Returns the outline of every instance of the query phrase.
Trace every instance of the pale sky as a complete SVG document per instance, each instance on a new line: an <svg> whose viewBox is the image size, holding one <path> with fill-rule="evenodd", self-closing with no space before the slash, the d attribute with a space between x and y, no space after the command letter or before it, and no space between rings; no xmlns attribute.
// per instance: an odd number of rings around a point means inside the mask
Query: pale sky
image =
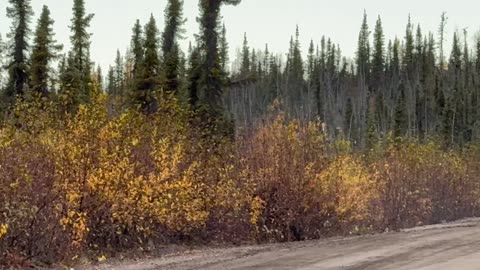
<svg viewBox="0 0 480 270"><path fill-rule="evenodd" d="M322 35L328 36L341 46L344 55L353 58L364 8L369 16L369 24L372 31L378 14L382 17L386 38L404 37L408 14L411 14L413 23L421 23L423 31L437 31L440 15L444 10L449 14L447 43L451 41L451 35L455 29L462 29L468 26L471 38L480 29L479 0L438 0L434 1L414 0L391 1L386 0L244 0L236 7L223 7L223 13L232 55L242 43L243 33L247 33L251 47L263 49L267 42L272 52L283 53L287 52L290 36L295 33L295 27L298 23L300 28L303 51L307 50L310 39L319 42ZM132 26L138 17L144 25L152 12L157 20L160 31L164 26L163 11L168 0L86 0L87 11L95 14L90 30L93 34L91 51L93 60L105 68L114 61L117 47L124 52L129 44ZM69 28L73 0L31 0L36 16L31 29L35 28L37 18L44 3L50 7L55 23L55 29L57 40L64 44L68 50L70 33ZM195 18L198 14L198 0L185 0L184 14L188 21L185 27L188 32L186 40L182 41L182 47L186 48L189 40L193 40L193 34L198 32L198 25ZM6 18L5 11L8 1L0 0L0 32L4 38L11 24L10 20Z"/></svg>

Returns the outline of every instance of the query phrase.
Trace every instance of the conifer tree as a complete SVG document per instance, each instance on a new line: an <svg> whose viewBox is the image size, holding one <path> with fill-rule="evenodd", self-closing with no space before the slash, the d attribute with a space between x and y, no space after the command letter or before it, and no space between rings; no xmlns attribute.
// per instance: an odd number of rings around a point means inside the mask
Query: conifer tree
<svg viewBox="0 0 480 270"><path fill-rule="evenodd" d="M310 85L313 81L314 72L315 66L315 46L313 40L311 40L309 47L307 59L307 74L309 82Z"/></svg>
<svg viewBox="0 0 480 270"><path fill-rule="evenodd" d="M44 97L48 96L49 92L48 85L50 81L49 66L52 60L58 59L58 53L62 48L64 46L58 45L54 39L53 27L54 21L50 17L50 12L47 6L43 6L42 13L38 21L38 25L35 34L33 49L31 58L30 79L31 77L30 84L33 91Z"/></svg>
<svg viewBox="0 0 480 270"><path fill-rule="evenodd" d="M104 89L104 79L102 69L100 65L98 65L95 73L96 77L96 82L98 85L99 88L103 93Z"/></svg>
<svg viewBox="0 0 480 270"><path fill-rule="evenodd" d="M200 0L199 6L201 15L199 19L200 29L200 37L199 37L201 53L203 60L200 94L198 96L210 116L212 116L217 119L221 117L224 114L222 102L222 92L223 94L222 83L224 80L220 71L221 70L218 47L218 32L217 32L220 15L220 10L222 5L238 5L242 0Z"/></svg>
<svg viewBox="0 0 480 270"><path fill-rule="evenodd" d="M402 60L404 71L407 72L407 75L411 75L414 63L414 44L413 29L413 25L411 22L411 18L409 15L406 30L405 41L404 52Z"/></svg>
<svg viewBox="0 0 480 270"><path fill-rule="evenodd" d="M257 77L258 73L258 67L257 54L255 49L253 49L251 53L250 70L250 75L254 80Z"/></svg>
<svg viewBox="0 0 480 270"><path fill-rule="evenodd" d="M5 93L6 102L12 104L16 95L23 95L26 86L28 81L28 64L27 53L30 47L29 44L29 36L31 31L29 26L33 13L30 0L9 0L10 5L7 9L7 17L12 20L11 33L9 34L10 42L9 55L11 59L7 66L9 75L9 79Z"/></svg>
<svg viewBox="0 0 480 270"><path fill-rule="evenodd" d="M145 113L153 113L156 109L156 102L154 96L154 91L158 90L160 83L159 75L160 65L160 59L158 54L159 48L159 32L157 27L155 18L151 15L150 19L145 28L144 53L144 57L141 68L142 73L140 79L139 90L135 95L136 102Z"/></svg>
<svg viewBox="0 0 480 270"><path fill-rule="evenodd" d="M199 97L198 98L199 86L200 82L202 73L201 68L202 67L201 62L201 57L199 48L195 47L190 49L189 63L188 76L188 97L189 103L194 109L198 105Z"/></svg>
<svg viewBox="0 0 480 270"><path fill-rule="evenodd" d="M370 34L368 24L366 11L365 10L361 28L358 41L358 46L356 59L357 67L357 75L363 77L367 83L368 77L370 70L370 47L369 36Z"/></svg>
<svg viewBox="0 0 480 270"><path fill-rule="evenodd" d="M119 96L123 96L124 92L125 85L124 74L124 60L119 50L117 50L117 55L116 55L114 71L115 72L115 76L114 83L115 81L113 95Z"/></svg>
<svg viewBox="0 0 480 270"><path fill-rule="evenodd" d="M116 86L115 75L115 69L111 66L109 66L109 69L107 75L107 81L106 92L110 95L115 95Z"/></svg>
<svg viewBox="0 0 480 270"><path fill-rule="evenodd" d="M372 65L372 76L374 87L373 91L376 92L380 89L380 84L382 81L385 68L385 43L383 30L381 18L378 17L375 28L373 39L374 39Z"/></svg>
<svg viewBox="0 0 480 270"><path fill-rule="evenodd" d="M408 119L407 104L404 86L402 85L399 90L399 94L397 100L395 108L394 122L394 126L393 130L395 139L398 139L404 137L408 134Z"/></svg>
<svg viewBox="0 0 480 270"><path fill-rule="evenodd" d="M70 38L72 46L71 53L72 51L73 62L71 62L74 66L68 68L72 71L78 72L79 74L75 76L79 79L73 83L72 87L79 97L79 102L89 102L91 91L90 87L92 67L91 69L90 50L90 39L91 35L88 29L94 16L93 14L87 14L85 7L85 0L74 0L73 11L73 16L70 27L72 34Z"/></svg>
<svg viewBox="0 0 480 270"><path fill-rule="evenodd" d="M369 109L368 108L369 104L368 99L370 80L370 33L368 24L366 11L365 10L358 40L358 46L356 58L357 74L357 84L358 89L356 95L355 103L354 108L358 108L354 112L355 116L354 118L356 122L352 123L351 134L353 141L355 141L357 145L361 147L365 146L365 138L368 113Z"/></svg>
<svg viewBox="0 0 480 270"><path fill-rule="evenodd" d="M222 24L222 29L220 33L219 44L219 55L221 68L223 73L225 77L228 76L229 52L229 45L227 39L227 31L225 25L226 24Z"/></svg>
<svg viewBox="0 0 480 270"><path fill-rule="evenodd" d="M185 31L182 27L186 20L183 17L183 0L169 0L165 12L165 28L162 37L162 43L161 47L163 54L163 59L164 59L162 67L164 84L167 90L173 92L178 92L180 85L180 80L179 76L180 70L180 49L178 45L178 39L182 38Z"/></svg>
<svg viewBox="0 0 480 270"><path fill-rule="evenodd" d="M452 144L456 142L462 142L456 140L461 138L459 133L463 131L465 127L463 125L462 120L462 106L464 105L462 101L465 94L463 86L462 65L462 50L461 48L459 34L454 32L452 50L448 67L448 74L450 85L450 91L446 93L445 129L446 138L449 138L448 142Z"/></svg>
<svg viewBox="0 0 480 270"><path fill-rule="evenodd" d="M243 79L247 78L249 76L250 72L251 58L250 53L250 49L248 45L247 33L244 33L244 37L242 49L242 54L241 52L242 58L240 70L240 77Z"/></svg>
<svg viewBox="0 0 480 270"><path fill-rule="evenodd" d="M140 87L142 74L142 70L144 59L144 43L143 30L139 20L137 20L132 30L132 35L130 44L132 56L132 67L130 76L132 77L132 81L129 87L134 93L138 91Z"/></svg>

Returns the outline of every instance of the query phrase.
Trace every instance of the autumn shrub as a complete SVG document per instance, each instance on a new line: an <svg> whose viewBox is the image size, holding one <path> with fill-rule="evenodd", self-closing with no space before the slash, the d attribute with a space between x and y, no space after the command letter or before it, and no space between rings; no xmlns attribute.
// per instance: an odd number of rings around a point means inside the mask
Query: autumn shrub
<svg viewBox="0 0 480 270"><path fill-rule="evenodd" d="M330 141L324 132L325 128L320 122L302 122L288 119L279 111L264 119L261 124L232 138L216 127L214 121L198 124L205 119L179 104L173 96L166 94L157 96L159 111L147 115L134 109L112 112L107 96L98 93L90 103L78 107L75 114L62 113L62 109L50 101L35 98L20 100L0 130L0 264L26 268L32 260L49 264L59 261L71 261L84 254L91 256L133 249L151 249L160 244L211 242L241 243L245 241L264 242L302 240L334 235L359 233L375 230L397 229L478 215L480 194L480 147L474 144L462 150L444 150L436 144L398 140L367 156L354 152L347 141Z"/></svg>
<svg viewBox="0 0 480 270"><path fill-rule="evenodd" d="M433 143L421 144L417 142L403 142L405 143L392 145L373 165L373 172L379 195L378 208L381 212L376 215L384 217L380 224L386 228L396 229L453 220L459 218L470 217L475 214L473 206L477 204L479 197L475 195L478 190L478 176L472 178L468 174L468 165L461 155L452 151L444 151L437 145Z"/></svg>
<svg viewBox="0 0 480 270"><path fill-rule="evenodd" d="M1 226L0 251L3 258L7 258L7 253L26 260L34 258L46 262L75 258L82 252L142 248L158 244L207 239L246 238L250 236L250 210L253 188L248 181L240 182L241 174L234 164L233 143L228 140L214 146L210 137L206 137L189 125L190 113L180 107L173 97L167 95L158 97L162 109L149 116L131 109L117 116L108 115L106 95L98 95L91 104L79 106L78 113L54 120L55 113L44 113L44 105L33 106L31 102L18 102L19 114L12 118L12 123L7 123L0 133L0 191L0 222Z"/></svg>
<svg viewBox="0 0 480 270"><path fill-rule="evenodd" d="M324 136L320 123L316 122L309 123L287 122L284 117L280 115L269 120L244 142L243 152L247 165L256 188L257 208L263 210L256 220L258 239L262 241L269 240L285 241L317 238L324 235L351 232L355 227L366 222L368 206L373 196L372 182L368 170L360 160L353 156L335 156L331 145Z"/></svg>

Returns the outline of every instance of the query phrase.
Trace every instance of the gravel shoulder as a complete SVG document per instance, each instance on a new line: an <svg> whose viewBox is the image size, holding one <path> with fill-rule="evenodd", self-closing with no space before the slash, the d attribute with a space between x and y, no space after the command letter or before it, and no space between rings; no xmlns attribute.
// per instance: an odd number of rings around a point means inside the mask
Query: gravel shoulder
<svg viewBox="0 0 480 270"><path fill-rule="evenodd" d="M381 269L410 270L414 269L425 270L441 270L458 269L469 270L480 269L480 219L467 219L458 222L414 228L398 232L347 238L335 238L322 240L292 243L228 248L205 248L168 255L158 258L146 259L139 261L107 261L100 265L83 266L73 268L77 270L155 270L159 269L180 270L200 269L215 270L222 270L226 269L239 270L254 269L267 270L299 269L297 270L340 269L357 270L364 269L377 270Z"/></svg>

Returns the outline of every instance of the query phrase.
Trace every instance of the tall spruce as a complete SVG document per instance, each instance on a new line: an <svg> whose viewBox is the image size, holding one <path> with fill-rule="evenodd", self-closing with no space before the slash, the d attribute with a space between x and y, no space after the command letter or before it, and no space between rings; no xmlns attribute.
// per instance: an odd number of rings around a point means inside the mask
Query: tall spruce
<svg viewBox="0 0 480 270"><path fill-rule="evenodd" d="M54 21L50 16L50 12L47 6L43 6L42 12L40 16L35 34L33 49L31 59L30 78L30 84L33 91L38 94L44 97L48 96L49 92L49 87L48 87L51 78L49 65L51 62L59 57L59 52L63 46L58 44L54 38L53 28Z"/></svg>
<svg viewBox="0 0 480 270"><path fill-rule="evenodd" d="M357 53L356 57L357 71L357 75L362 77L367 83L368 77L370 70L370 40L369 42L370 33L368 23L366 10L364 13L361 29L359 34L358 43Z"/></svg>
<svg viewBox="0 0 480 270"><path fill-rule="evenodd" d="M121 54L119 50L117 50L114 69L115 75L114 82L114 88L113 95L119 96L123 96L125 88L124 67L124 59Z"/></svg>
<svg viewBox="0 0 480 270"><path fill-rule="evenodd" d="M380 17L378 17L376 24L374 33L373 38L373 45L372 68L373 89L377 93L380 89L385 69L385 39L383 31L382 22Z"/></svg>
<svg viewBox="0 0 480 270"><path fill-rule="evenodd" d="M5 92L4 92L7 104L12 104L16 95L23 95L25 87L27 86L28 78L28 62L29 38L31 30L29 25L33 15L33 11L31 5L31 0L8 0L10 5L7 9L7 17L12 20L11 32L8 36L10 39L9 55L11 59L7 66L9 76L9 80Z"/></svg>
<svg viewBox="0 0 480 270"><path fill-rule="evenodd" d="M139 19L137 20L132 30L132 34L130 46L132 55L132 67L130 76L133 78L129 87L133 93L135 93L140 89L141 79L143 71L142 71L144 59L144 39L142 26Z"/></svg>
<svg viewBox="0 0 480 270"><path fill-rule="evenodd" d="M201 53L203 59L203 63L200 88L200 93L197 93L199 100L210 116L218 119L224 115L224 110L222 102L222 98L223 92L222 83L224 80L220 71L221 67L219 58L218 33L221 5L238 5L242 0L200 0L199 6L200 8L200 16L199 20L200 28L200 33L199 37Z"/></svg>
<svg viewBox="0 0 480 270"><path fill-rule="evenodd" d="M116 88L115 73L115 69L111 66L110 65L108 70L107 77L107 83L106 90L107 94L111 95L115 95Z"/></svg>
<svg viewBox="0 0 480 270"><path fill-rule="evenodd" d="M159 89L160 81L159 75L160 67L160 58L158 54L159 50L159 31L157 27L155 18L151 15L150 19L145 27L144 54L144 58L141 67L141 75L139 85L139 90L135 95L136 102L145 113L153 113L156 109L156 102L154 92Z"/></svg>
<svg viewBox="0 0 480 270"><path fill-rule="evenodd" d="M240 75L241 79L246 79L250 74L251 62L250 49L248 45L248 41L246 32L244 35L243 44L241 54L242 59L241 60Z"/></svg>
<svg viewBox="0 0 480 270"><path fill-rule="evenodd" d="M181 65L180 49L177 40L182 38L185 31L182 27L186 21L183 17L183 0L169 0L165 12L165 28L162 34L162 43L161 47L164 61L162 66L164 86L168 91L177 92L180 86L180 73Z"/></svg>
<svg viewBox="0 0 480 270"><path fill-rule="evenodd" d="M219 51L220 65L225 78L226 76L227 78L229 71L228 73L229 55L229 46L227 38L227 32L225 24L222 24L222 29L220 33L219 46Z"/></svg>
<svg viewBox="0 0 480 270"><path fill-rule="evenodd" d="M70 38L72 46L71 52L72 53L73 62L69 63L74 65L70 68L71 70L78 73L76 77L78 81L73 81L72 84L73 90L77 93L79 102L88 102L91 94L90 84L91 80L92 64L90 58L90 48L91 40L90 42L91 35L88 29L94 16L93 14L87 14L85 7L85 0L74 0L74 4L72 10L73 12L73 16L70 27L72 34Z"/></svg>

